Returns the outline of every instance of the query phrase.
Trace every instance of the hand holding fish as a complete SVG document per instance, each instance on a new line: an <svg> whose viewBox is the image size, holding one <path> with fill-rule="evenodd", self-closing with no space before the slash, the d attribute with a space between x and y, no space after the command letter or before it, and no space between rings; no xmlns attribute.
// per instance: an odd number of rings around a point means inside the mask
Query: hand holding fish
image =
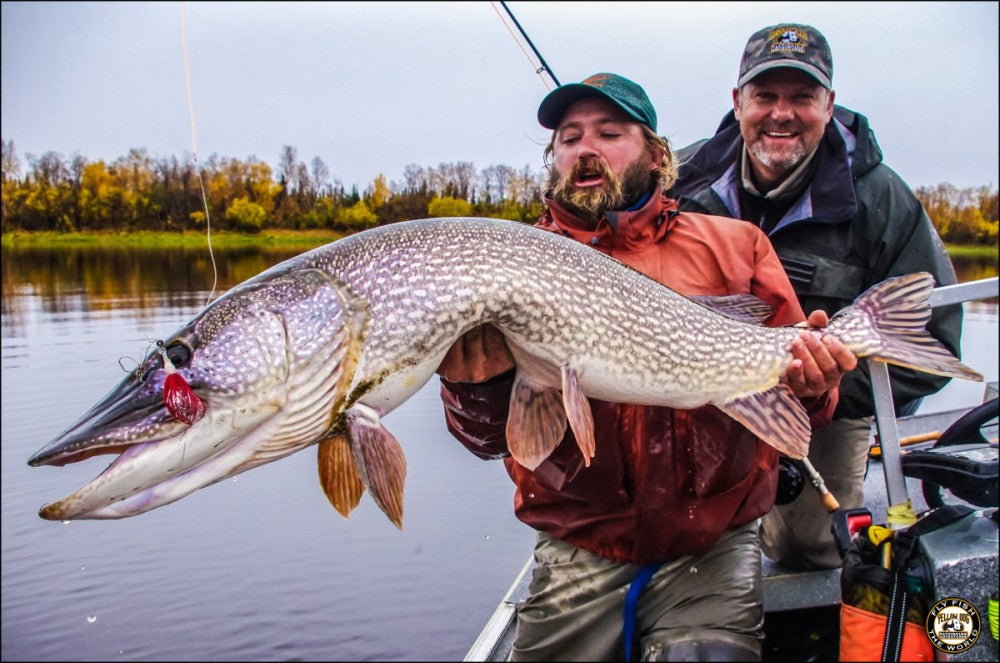
<svg viewBox="0 0 1000 663"><path fill-rule="evenodd" d="M837 386L845 374L855 369L857 365L857 358L849 349L834 336L820 336L811 331L803 331L791 344L791 351L794 357L781 381L788 386L798 398L816 397ZM825 311L817 310L810 313L805 324L811 329L825 328L829 323L829 318Z"/></svg>
<svg viewBox="0 0 1000 663"><path fill-rule="evenodd" d="M498 376L514 368L514 360L501 332L494 325L486 324L468 331L450 347L437 371L439 375L451 382L482 382Z"/></svg>

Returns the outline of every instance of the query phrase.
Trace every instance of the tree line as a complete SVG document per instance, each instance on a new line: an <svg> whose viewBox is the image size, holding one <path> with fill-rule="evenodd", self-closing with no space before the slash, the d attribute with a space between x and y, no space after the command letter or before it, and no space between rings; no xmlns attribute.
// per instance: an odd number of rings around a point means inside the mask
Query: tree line
<svg viewBox="0 0 1000 663"><path fill-rule="evenodd" d="M321 229L350 232L398 221L437 216L484 216L534 222L543 211L544 174L526 165L519 170L506 165L492 165L479 171L471 162L444 163L434 166L406 165L402 180L389 182L381 173L363 190L348 188L334 178L320 156L305 164L291 145L283 148L276 170L253 156L245 160L212 155L203 163L169 157L152 158L145 149L136 149L110 163L89 160L77 154L69 159L50 151L38 157L27 153L23 166L12 141L0 141L2 148L2 231L60 231L205 230L207 204L213 228L247 232L275 229ZM914 190L944 241L954 244L996 244L998 239L998 193L993 186L960 188L944 183Z"/></svg>
<svg viewBox="0 0 1000 663"><path fill-rule="evenodd" d="M519 171L507 165L493 165L478 171L471 162L443 163L437 166L406 165L402 182L390 182L381 173L363 192L334 180L320 156L307 163L299 160L295 147L284 146L277 169L254 157L243 160L212 155L202 163L170 157L152 158L145 149L133 149L113 162L91 161L77 154L70 159L51 151L39 156L28 154L24 168L11 140L2 142L2 231L59 231L205 230L206 208L213 228L255 233L265 229L323 229L350 232L392 222L434 216L486 216L533 222L543 211L543 175L527 165Z"/></svg>

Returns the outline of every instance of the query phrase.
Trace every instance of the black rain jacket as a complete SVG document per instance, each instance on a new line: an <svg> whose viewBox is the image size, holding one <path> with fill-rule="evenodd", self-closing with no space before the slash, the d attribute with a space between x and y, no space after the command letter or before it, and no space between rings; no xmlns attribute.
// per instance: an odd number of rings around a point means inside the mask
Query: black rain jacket
<svg viewBox="0 0 1000 663"><path fill-rule="evenodd" d="M812 176L805 189L768 234L806 313L821 308L832 316L869 287L888 278L919 271L931 272L938 286L955 284L955 271L941 241L922 205L901 177L883 162L883 156L865 116L837 105L826 129L812 167ZM680 173L670 195L678 200L681 210L741 218L739 162L743 141L735 114L730 110L712 138L697 142L677 152ZM890 374L897 415L913 413L922 397L940 390L950 379L891 365ZM840 399L833 418L860 418L874 413L867 361L860 361L858 369L845 376L840 386ZM962 323L961 304L935 308L927 329L958 358ZM759 225L761 219L746 219Z"/></svg>

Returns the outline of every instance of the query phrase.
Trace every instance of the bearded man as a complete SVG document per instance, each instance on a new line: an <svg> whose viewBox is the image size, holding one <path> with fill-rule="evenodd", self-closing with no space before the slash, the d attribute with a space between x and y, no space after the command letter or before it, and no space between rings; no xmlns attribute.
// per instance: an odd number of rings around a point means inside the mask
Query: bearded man
<svg viewBox="0 0 1000 663"><path fill-rule="evenodd" d="M452 347L439 368L449 430L465 446L481 458L502 458L516 486L514 506L517 517L538 531L530 595L518 612L512 660L627 660L635 643L643 660L759 660L762 619L758 522L775 500L777 452L712 405L689 410L590 400L597 451L588 468L569 429L554 452L532 472L509 457L504 434L515 365L500 330L486 325L467 334ZM559 87L544 98L537 113L541 126L554 130L544 158L550 169L547 208L536 225L594 247L684 295L696 296L755 295L773 308L768 325L792 325L806 320L787 277L763 231L742 221L678 211L676 202L664 194L676 177L670 144L656 133L656 114L642 87L616 74L596 74L579 83ZM841 343L805 332L793 344L795 359L783 380L808 409L814 428L826 424L837 401L837 383L857 362ZM820 312L808 318L811 325L826 326L826 315Z"/></svg>

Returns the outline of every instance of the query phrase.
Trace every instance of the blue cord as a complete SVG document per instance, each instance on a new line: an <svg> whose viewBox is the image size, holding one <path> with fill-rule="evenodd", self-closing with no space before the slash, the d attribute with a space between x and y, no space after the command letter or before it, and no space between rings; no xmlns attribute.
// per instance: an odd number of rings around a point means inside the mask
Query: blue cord
<svg viewBox="0 0 1000 663"><path fill-rule="evenodd" d="M657 570L661 567L661 563L651 563L640 567L629 587L625 600L623 624L623 635L625 647L625 660L630 662L632 649L636 618L636 609L639 596Z"/></svg>

